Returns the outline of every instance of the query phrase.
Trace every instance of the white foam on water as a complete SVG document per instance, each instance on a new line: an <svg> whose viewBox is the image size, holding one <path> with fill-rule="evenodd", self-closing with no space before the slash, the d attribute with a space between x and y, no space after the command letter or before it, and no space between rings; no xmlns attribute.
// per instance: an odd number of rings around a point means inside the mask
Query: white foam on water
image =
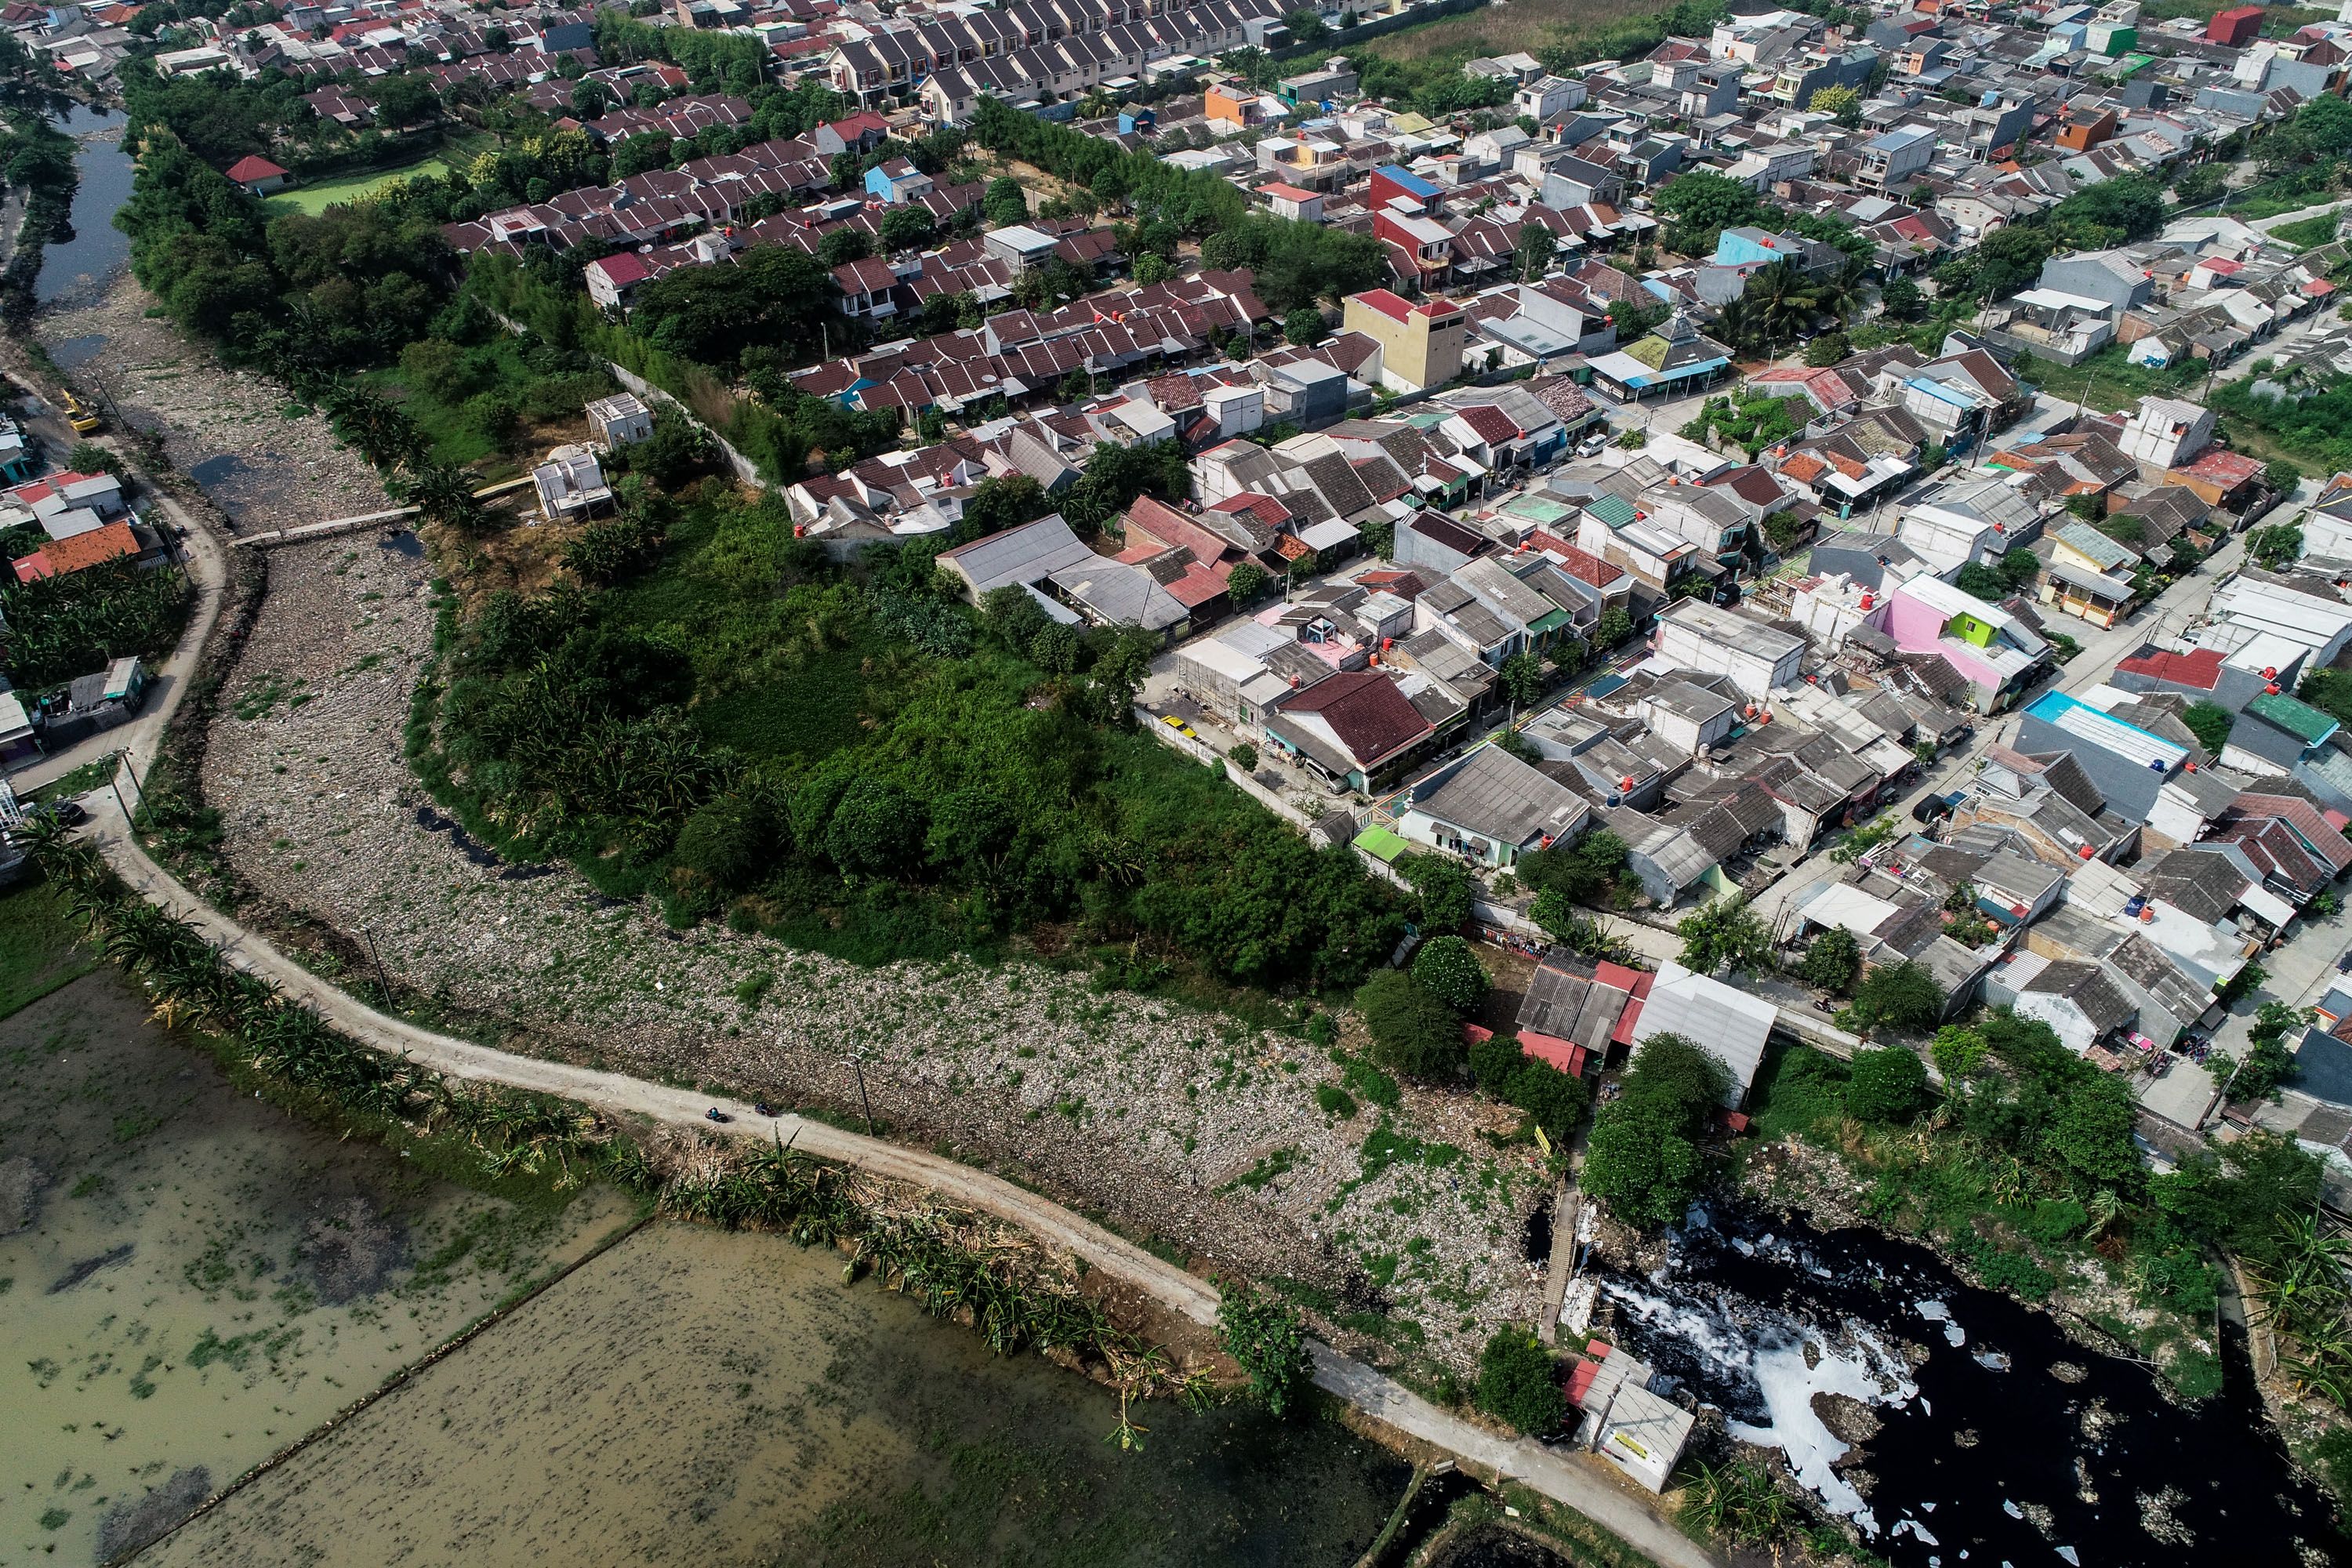
<svg viewBox="0 0 2352 1568"><path fill-rule="evenodd" d="M1966 1343L1966 1334L1952 1317L1948 1304L1939 1300L1931 1299L1914 1303L1914 1309L1923 1319L1941 1325L1948 1342L1956 1348Z"/></svg>
<svg viewBox="0 0 2352 1568"><path fill-rule="evenodd" d="M2061 1545L2056 1548L2057 1553L2074 1568L2080 1568L2080 1560L2074 1548L2069 1545Z"/></svg>
<svg viewBox="0 0 2352 1568"><path fill-rule="evenodd" d="M1805 1338L1799 1334L1784 1332L1755 1342L1749 1370L1771 1419L1766 1425L1728 1421L1727 1431L1741 1440L1780 1448L1798 1480L1817 1494L1832 1511L1852 1519L1865 1533L1875 1537L1880 1526L1860 1493L1832 1467L1848 1453L1849 1446L1831 1433L1811 1406L1812 1395L1822 1393L1843 1394L1867 1405L1901 1404L1916 1393L1906 1378L1899 1381L1897 1393L1890 1397L1881 1377L1887 1357L1864 1338L1853 1352L1840 1354L1817 1346L1815 1363L1808 1367Z"/></svg>
<svg viewBox="0 0 2352 1568"><path fill-rule="evenodd" d="M1939 1540L1916 1521L1906 1517L1897 1521L1890 1529L1890 1535L1899 1535L1908 1532L1925 1545L1934 1547L1940 1544Z"/></svg>

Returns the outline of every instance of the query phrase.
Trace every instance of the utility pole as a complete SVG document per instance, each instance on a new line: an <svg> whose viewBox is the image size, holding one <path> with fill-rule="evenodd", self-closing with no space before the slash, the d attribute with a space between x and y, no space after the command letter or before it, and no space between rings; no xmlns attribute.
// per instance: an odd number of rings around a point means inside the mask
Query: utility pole
<svg viewBox="0 0 2352 1568"><path fill-rule="evenodd" d="M850 1057L856 1077L868 1136L875 1135L875 1119L872 1111L866 1077L863 1071L863 1060L864 1051L862 1047L852 1047Z"/></svg>
<svg viewBox="0 0 2352 1568"><path fill-rule="evenodd" d="M393 991L370 928L362 927L362 933L367 944L371 957L378 973L379 984L387 1006L393 1005Z"/></svg>

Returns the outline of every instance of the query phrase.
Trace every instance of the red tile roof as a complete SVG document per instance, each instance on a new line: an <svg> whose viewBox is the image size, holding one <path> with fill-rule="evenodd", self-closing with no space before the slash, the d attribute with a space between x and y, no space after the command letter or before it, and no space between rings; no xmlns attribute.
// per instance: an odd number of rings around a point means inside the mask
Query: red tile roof
<svg viewBox="0 0 2352 1568"><path fill-rule="evenodd" d="M272 177L286 177L288 171L269 161L257 155L248 155L232 165L226 171L226 177L236 183L244 184Z"/></svg>
<svg viewBox="0 0 2352 1568"><path fill-rule="evenodd" d="M2216 688L2223 660L2220 651L2201 648L2185 654L2163 651L2120 660L2116 668L2119 670L2209 691Z"/></svg>
<svg viewBox="0 0 2352 1568"><path fill-rule="evenodd" d="M1561 568L1570 575L1593 586L1605 588L1624 575L1621 568L1544 530L1533 530L1528 536L1528 542L1538 550L1558 559Z"/></svg>
<svg viewBox="0 0 2352 1568"><path fill-rule="evenodd" d="M2250 457L2219 448L2210 448L2192 463L2172 471L2190 475L2227 488L2232 488L2253 479L2262 473L2263 466Z"/></svg>
<svg viewBox="0 0 2352 1568"><path fill-rule="evenodd" d="M1490 444L1505 443L1517 439L1522 433L1517 424L1496 405L1478 405L1458 409L1458 415L1482 440Z"/></svg>
<svg viewBox="0 0 2352 1568"><path fill-rule="evenodd" d="M1253 492L1244 492L1213 504L1209 510L1223 513L1234 514L1248 512L1268 527L1277 528L1289 520L1291 514L1286 507L1274 498Z"/></svg>
<svg viewBox="0 0 2352 1568"><path fill-rule="evenodd" d="M127 521L116 521L62 541L50 541L39 550L13 563L19 582L27 582L74 572L139 553L140 544Z"/></svg>

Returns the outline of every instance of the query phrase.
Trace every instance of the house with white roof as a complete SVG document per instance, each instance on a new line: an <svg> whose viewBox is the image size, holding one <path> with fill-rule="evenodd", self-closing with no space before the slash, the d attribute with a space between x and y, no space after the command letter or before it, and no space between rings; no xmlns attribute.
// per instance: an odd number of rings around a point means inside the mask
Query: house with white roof
<svg viewBox="0 0 2352 1568"><path fill-rule="evenodd" d="M1779 1011L1773 1003L1668 961L1661 968L1633 1028L1633 1059L1637 1060L1645 1044L1661 1035L1674 1034L1696 1046L1727 1068L1729 1081L1726 1105L1736 1111L1745 1104Z"/></svg>
<svg viewBox="0 0 2352 1568"><path fill-rule="evenodd" d="M1659 659L1669 666L1726 676L1748 697L1760 702L1773 690L1797 681L1807 645L1803 637L1690 597L1679 601L1659 617L1655 644Z"/></svg>

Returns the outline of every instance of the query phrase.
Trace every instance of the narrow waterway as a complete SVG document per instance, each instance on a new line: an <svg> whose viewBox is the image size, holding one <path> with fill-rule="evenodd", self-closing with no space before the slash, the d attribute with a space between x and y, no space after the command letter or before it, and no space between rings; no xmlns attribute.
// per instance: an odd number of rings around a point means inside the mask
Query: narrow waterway
<svg viewBox="0 0 2352 1568"><path fill-rule="evenodd" d="M998 1360L971 1333L871 1283L845 1287L835 1254L666 1222L635 1231L141 1557L141 1562L467 1564L493 1562L740 1563L1348 1564L1367 1549L1405 1486L1405 1464L1333 1423L1274 1423L1248 1407L1140 1406L1141 1451L1114 1447L1115 1395L1034 1355ZM0 1565L100 1563L163 1536L208 1497L393 1380L462 1329L636 1222L634 1205L610 1192L503 1197L433 1177L376 1146L327 1135L235 1089L209 1055L156 1025L136 986L62 951L56 909L39 888L0 895L0 1005L68 981L0 1021L0 1310L9 1353L0 1367Z"/></svg>
<svg viewBox="0 0 2352 1568"><path fill-rule="evenodd" d="M2223 1394L2192 1406L2172 1403L2152 1369L2085 1349L2047 1315L1964 1282L1927 1249L1855 1228L1828 1233L1733 1206L1696 1212L1651 1275L1602 1274L1623 1342L1701 1401L1722 1410L1732 1436L1782 1450L1798 1477L1834 1511L1854 1520L1876 1552L1903 1568L2067 1563L2084 1568L2172 1568L2193 1562L2290 1564L2347 1561L2327 1498L2296 1473L2264 1420L2242 1347L2232 1347Z"/></svg>
<svg viewBox="0 0 2352 1568"><path fill-rule="evenodd" d="M129 237L113 226L113 216L130 197L136 165L121 146L121 132L126 118L118 112L74 103L56 120L59 127L79 142L77 163L79 183L70 209L71 239L52 240L46 248L34 294L42 306L64 300L95 297L128 261Z"/></svg>

